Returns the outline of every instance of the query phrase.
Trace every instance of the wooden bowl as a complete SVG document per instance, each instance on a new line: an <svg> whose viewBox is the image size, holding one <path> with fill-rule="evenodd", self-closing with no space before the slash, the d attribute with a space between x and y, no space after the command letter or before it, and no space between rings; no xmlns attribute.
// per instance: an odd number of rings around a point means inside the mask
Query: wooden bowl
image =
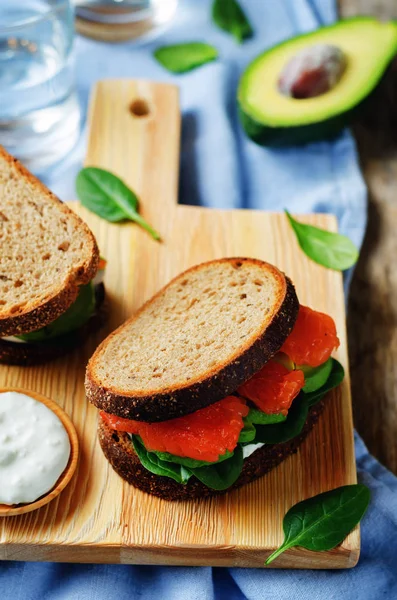
<svg viewBox="0 0 397 600"><path fill-rule="evenodd" d="M71 449L68 464L53 488L34 502L26 504L10 505L0 504L0 517L20 515L33 511L45 505L57 497L70 481L76 469L79 452L79 447L77 433L73 424L69 417L57 403L50 399L34 391L17 388L0 388L0 393L7 392L17 392L27 395L42 403L55 413L62 423L68 433Z"/></svg>

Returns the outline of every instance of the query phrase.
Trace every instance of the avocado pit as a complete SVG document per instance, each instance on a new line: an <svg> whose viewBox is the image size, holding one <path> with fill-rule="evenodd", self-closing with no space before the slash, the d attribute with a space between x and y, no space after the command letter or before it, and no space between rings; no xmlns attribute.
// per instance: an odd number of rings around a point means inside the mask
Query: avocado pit
<svg viewBox="0 0 397 600"><path fill-rule="evenodd" d="M297 53L285 66L282 71L278 81L278 89L283 95L297 99L305 99L319 96L329 91L335 87L340 80L346 68L347 62L346 56L342 50L336 46L328 44L317 44L308 47Z"/></svg>

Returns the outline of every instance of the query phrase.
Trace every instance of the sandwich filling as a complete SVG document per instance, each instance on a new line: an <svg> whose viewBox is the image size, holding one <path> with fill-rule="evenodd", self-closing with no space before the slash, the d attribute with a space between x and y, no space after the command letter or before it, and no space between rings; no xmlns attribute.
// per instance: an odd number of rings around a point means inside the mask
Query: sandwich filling
<svg viewBox="0 0 397 600"><path fill-rule="evenodd" d="M94 279L87 284L80 286L79 292L77 297L73 304L60 316L56 320L42 328L28 333L5 337L0 340L21 343L43 343L71 333L75 331L87 323L90 318L94 315L97 309L96 289L103 281L106 264L106 260L101 258L99 264L97 273Z"/></svg>
<svg viewBox="0 0 397 600"><path fill-rule="evenodd" d="M245 459L264 444L273 444L285 442L299 435L305 424L310 408L331 389L339 385L344 375L342 366L330 355L340 345L333 318L301 305L295 326L278 353L254 376L239 387L236 393L189 415L157 423L149 423L121 418L101 411L100 416L109 427L120 432L127 432L142 465L156 475L169 477L184 485L193 476L209 487L218 490L227 489L238 479Z"/></svg>

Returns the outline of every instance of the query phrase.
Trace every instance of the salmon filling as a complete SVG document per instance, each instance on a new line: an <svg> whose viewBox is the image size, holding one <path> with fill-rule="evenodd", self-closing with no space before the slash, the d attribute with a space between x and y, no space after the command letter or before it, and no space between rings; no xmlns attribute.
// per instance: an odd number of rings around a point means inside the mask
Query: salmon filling
<svg viewBox="0 0 397 600"><path fill-rule="evenodd" d="M243 417L247 416L249 409L244 400L233 396L229 396L220 401L186 416L158 423L149 423L124 419L103 412L99 413L104 420L111 428L140 436L146 449L169 453L178 456L209 462L216 462L226 451L233 452L237 444L240 433L244 425Z"/></svg>
<svg viewBox="0 0 397 600"><path fill-rule="evenodd" d="M339 346L334 320L329 316L301 305L296 323L291 333L282 346L281 351L286 354L298 368L291 370L273 358L257 373L237 390L238 396L229 396L205 408L199 410L189 415L158 423L149 423L122 418L101 411L100 416L110 428L139 436L147 450L161 452L208 462L215 462L227 452L233 452L237 445L240 433L244 426L243 418L249 413L248 400L266 414L287 414L292 403L305 384L304 374L299 365L319 366L329 359L333 350Z"/></svg>

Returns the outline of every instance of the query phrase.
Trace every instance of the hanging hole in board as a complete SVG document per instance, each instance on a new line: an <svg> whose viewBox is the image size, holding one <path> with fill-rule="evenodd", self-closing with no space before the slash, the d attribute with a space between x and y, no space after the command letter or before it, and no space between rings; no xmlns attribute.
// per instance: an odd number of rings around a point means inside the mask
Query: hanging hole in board
<svg viewBox="0 0 397 600"><path fill-rule="evenodd" d="M129 108L130 112L133 116L142 118L143 117L147 117L150 113L150 108L148 103L146 100L137 98L139 99L136 99L131 103Z"/></svg>

